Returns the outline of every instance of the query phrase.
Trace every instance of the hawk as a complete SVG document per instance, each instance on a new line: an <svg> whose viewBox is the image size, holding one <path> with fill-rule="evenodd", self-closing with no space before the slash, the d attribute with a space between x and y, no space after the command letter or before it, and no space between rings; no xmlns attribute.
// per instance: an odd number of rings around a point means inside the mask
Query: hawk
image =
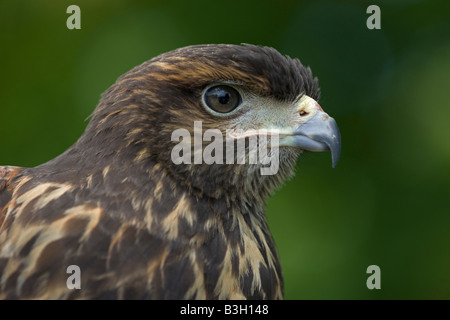
<svg viewBox="0 0 450 320"><path fill-rule="evenodd" d="M183 47L156 57L123 74L102 96L82 136L65 152L44 164L30 168L8 166L0 167L0 299L283 299L283 277L278 254L265 217L265 203L270 194L293 174L296 161L302 151L331 151L333 167L340 155L340 135L336 123L317 103L320 93L317 78L313 77L310 68L272 48L246 44L240 45L215 44ZM268 167L267 161L248 161L255 146L279 162L274 172L264 175L260 169ZM205 156L214 138L218 145L235 146L221 155L218 148L209 152L216 162L194 161L198 155ZM223 134L224 140L216 135L195 144L195 126L199 122L203 133L213 129ZM79 289L68 286L69 271L75 265L79 270ZM173 135L179 128L190 135L189 141ZM187 161L174 161L174 154ZM251 143L251 137L257 137L256 144Z"/></svg>

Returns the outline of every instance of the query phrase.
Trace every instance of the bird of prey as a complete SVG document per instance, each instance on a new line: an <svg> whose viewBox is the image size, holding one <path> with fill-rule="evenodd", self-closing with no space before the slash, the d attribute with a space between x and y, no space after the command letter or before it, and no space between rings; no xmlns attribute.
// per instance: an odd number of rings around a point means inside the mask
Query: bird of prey
<svg viewBox="0 0 450 320"><path fill-rule="evenodd" d="M30 168L8 166L0 167L0 299L283 299L283 279L279 256L265 217L265 202L274 190L292 175L297 158L305 150L331 152L334 167L340 155L340 135L336 123L317 103L320 93L317 79L300 61L281 54L273 48L245 44L241 45L214 44L188 46L165 53L145 62L122 75L102 96L82 136L65 152L44 164ZM176 162L173 157L176 145L191 146L193 150L180 149L184 159L190 160L210 146L214 138L202 139L200 147L172 135L179 128L196 140L195 123L201 123L202 133L210 129L220 130L225 138L222 143L237 142L231 158L236 160L239 141L244 141L245 161L219 161L212 163L194 161ZM251 131L258 139L258 147L264 145L261 132L266 132L267 155L278 155L279 164L275 173L262 175L261 170L268 163L249 161ZM70 286L69 278L77 271L77 277L78 286ZM226 158L217 151L216 159ZM279 144L268 144L271 139Z"/></svg>

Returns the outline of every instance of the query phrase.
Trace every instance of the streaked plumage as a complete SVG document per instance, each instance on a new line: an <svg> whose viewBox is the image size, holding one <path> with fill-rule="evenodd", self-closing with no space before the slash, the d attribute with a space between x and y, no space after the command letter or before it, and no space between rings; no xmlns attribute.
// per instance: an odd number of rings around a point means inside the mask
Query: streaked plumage
<svg viewBox="0 0 450 320"><path fill-rule="evenodd" d="M280 168L276 175L262 176L257 169L259 165L214 165L198 164L174 165L171 160L171 133L178 128L192 129L194 121L202 121L204 130L214 128L260 129L271 125L300 126L310 118L302 120L298 105L300 97L307 96L317 101L319 97L318 82L298 60L282 56L274 49L249 45L202 45L177 49L141 64L122 76L105 92L84 133L76 143L57 158L34 168L0 167L0 298L65 299L77 298L140 299L281 299L283 295L283 281L279 257L265 218L264 210L266 198L288 177L292 176L294 164L301 150L297 148L280 148ZM216 116L207 111L200 101L204 88L214 83L224 83L238 87L245 97L246 105L234 115ZM81 289L68 289L66 268L77 264L81 270Z"/></svg>

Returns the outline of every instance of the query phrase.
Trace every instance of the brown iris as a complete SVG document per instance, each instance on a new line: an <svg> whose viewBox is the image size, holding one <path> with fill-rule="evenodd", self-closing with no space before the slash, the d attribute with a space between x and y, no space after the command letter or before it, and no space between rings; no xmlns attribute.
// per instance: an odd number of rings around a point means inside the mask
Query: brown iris
<svg viewBox="0 0 450 320"><path fill-rule="evenodd" d="M240 105L241 101L241 97L238 91L231 86L223 85L218 85L210 88L205 92L204 97L205 104L210 108L215 111L221 113L226 113L230 112Z"/></svg>

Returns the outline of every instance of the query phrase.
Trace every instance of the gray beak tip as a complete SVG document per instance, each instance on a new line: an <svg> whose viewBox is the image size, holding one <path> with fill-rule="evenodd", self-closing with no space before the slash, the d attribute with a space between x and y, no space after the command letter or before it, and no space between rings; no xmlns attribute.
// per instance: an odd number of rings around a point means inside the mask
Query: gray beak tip
<svg viewBox="0 0 450 320"><path fill-rule="evenodd" d="M341 149L341 137L339 129L335 120L322 111L319 111L315 116L298 128L295 132L295 144L296 146L308 151L330 151L332 158L332 167L335 168L340 157Z"/></svg>
<svg viewBox="0 0 450 320"><path fill-rule="evenodd" d="M335 168L339 160L341 151L341 137L340 132L336 123L334 119L331 118L333 124L331 125L335 127L331 130L333 130L333 134L331 138L329 143L327 143L328 146L331 153L332 159L332 168Z"/></svg>

